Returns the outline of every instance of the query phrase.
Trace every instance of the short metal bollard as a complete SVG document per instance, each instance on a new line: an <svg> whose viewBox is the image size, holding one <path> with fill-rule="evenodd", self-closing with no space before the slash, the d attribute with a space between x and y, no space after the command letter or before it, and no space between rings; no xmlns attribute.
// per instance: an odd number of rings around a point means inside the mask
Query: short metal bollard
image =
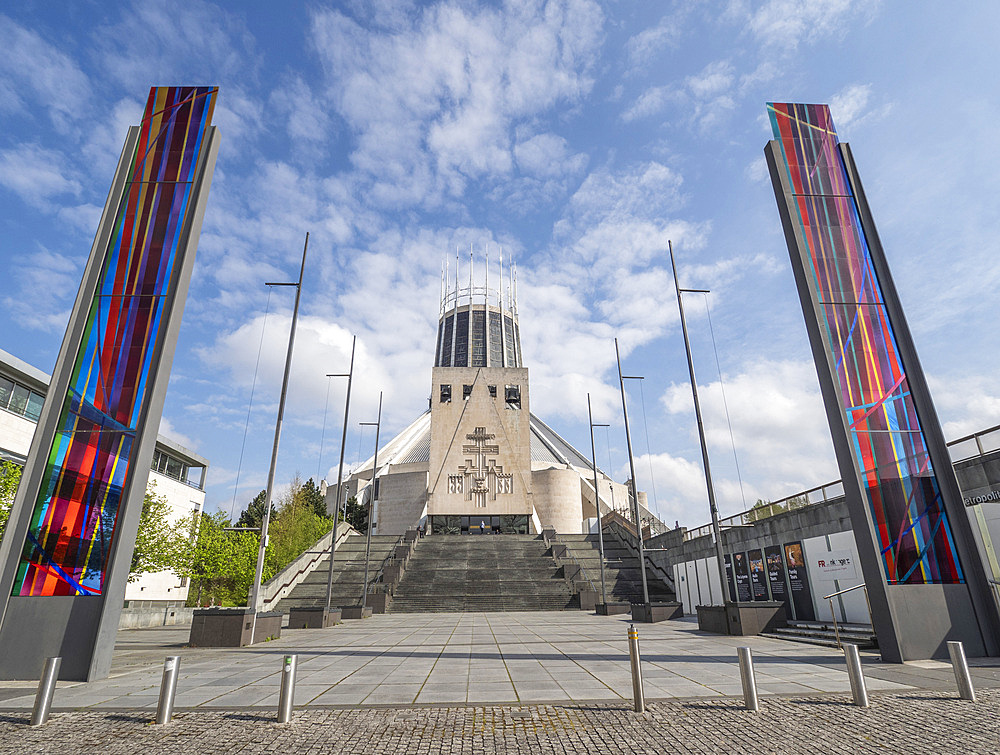
<svg viewBox="0 0 1000 755"><path fill-rule="evenodd" d="M752 655L750 647L738 647L738 654L740 671L745 704L746 709L752 711L759 711L757 690Z"/></svg>
<svg viewBox="0 0 1000 755"><path fill-rule="evenodd" d="M38 687L30 721L30 726L39 726L44 724L48 721L62 657L50 657L46 661Z"/></svg>
<svg viewBox="0 0 1000 755"><path fill-rule="evenodd" d="M976 697L962 642L949 641L947 645L957 684L960 698L966 700L975 701Z"/></svg>
<svg viewBox="0 0 1000 755"><path fill-rule="evenodd" d="M297 655L289 655L284 657L281 679L278 713L278 723L288 723L291 719L292 715L297 659Z"/></svg>
<svg viewBox="0 0 1000 755"><path fill-rule="evenodd" d="M157 709L155 723L159 725L170 723L173 711L177 681L179 674L180 656L169 656L165 660Z"/></svg>
<svg viewBox="0 0 1000 755"><path fill-rule="evenodd" d="M634 711L642 714L645 710L645 704L640 662L640 655L638 641L638 634L633 624L629 626L628 633L628 638L632 680L633 684L634 702Z"/></svg>
<svg viewBox="0 0 1000 755"><path fill-rule="evenodd" d="M845 643L843 647L845 655L854 704L860 707L869 707L868 695L865 681L862 669L858 648L855 644Z"/></svg>

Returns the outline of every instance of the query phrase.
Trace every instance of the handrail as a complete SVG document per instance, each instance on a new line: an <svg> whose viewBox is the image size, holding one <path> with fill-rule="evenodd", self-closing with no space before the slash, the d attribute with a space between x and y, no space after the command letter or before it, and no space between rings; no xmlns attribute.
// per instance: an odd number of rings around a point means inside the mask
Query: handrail
<svg viewBox="0 0 1000 755"><path fill-rule="evenodd" d="M592 579L588 575L583 566L575 556L573 555L568 546L566 546L566 555L579 567L579 573L583 575L591 587L593 592L597 592L596 588Z"/></svg>
<svg viewBox="0 0 1000 755"><path fill-rule="evenodd" d="M404 544L405 534L400 536L398 540L394 544L386 557L382 561L376 574L365 587L365 597L372 593L371 587L377 583L383 576L384 570L390 561L394 559L395 551L397 546ZM384 591L391 595L388 589ZM362 600L362 605L367 601Z"/></svg>
<svg viewBox="0 0 1000 755"><path fill-rule="evenodd" d="M839 628L835 612L833 606L832 598L859 589L863 589L865 593L866 602L869 614L869 619L873 633L875 631L869 595L866 585L863 583L834 593L823 598L828 600L830 607L838 649L842 649Z"/></svg>

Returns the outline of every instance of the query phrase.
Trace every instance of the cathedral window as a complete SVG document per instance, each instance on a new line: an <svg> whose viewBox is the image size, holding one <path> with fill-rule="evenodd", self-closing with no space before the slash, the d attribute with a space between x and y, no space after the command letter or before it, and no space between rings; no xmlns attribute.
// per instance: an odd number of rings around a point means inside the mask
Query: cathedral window
<svg viewBox="0 0 1000 755"><path fill-rule="evenodd" d="M489 385L488 388L489 395L492 399L497 397L497 385Z"/></svg>
<svg viewBox="0 0 1000 755"><path fill-rule="evenodd" d="M451 385L442 384L440 387L440 403L449 403L451 400Z"/></svg>
<svg viewBox="0 0 1000 755"><path fill-rule="evenodd" d="M463 385L463 400L468 400L471 396L473 385Z"/></svg>
<svg viewBox="0 0 1000 755"><path fill-rule="evenodd" d="M519 385L507 385L505 388L505 400L508 407L517 409L521 409L521 397Z"/></svg>

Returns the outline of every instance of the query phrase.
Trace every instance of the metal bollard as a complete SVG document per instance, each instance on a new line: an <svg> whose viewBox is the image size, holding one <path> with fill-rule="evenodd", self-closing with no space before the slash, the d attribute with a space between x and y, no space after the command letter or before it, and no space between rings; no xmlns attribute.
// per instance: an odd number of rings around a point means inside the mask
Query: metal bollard
<svg viewBox="0 0 1000 755"><path fill-rule="evenodd" d="M38 687L30 721L30 726L39 726L45 724L48 720L61 662L61 657L50 657L46 661Z"/></svg>
<svg viewBox="0 0 1000 755"><path fill-rule="evenodd" d="M634 699L634 711L642 714L645 710L645 704L641 671L640 660L640 655L638 641L638 634L633 624L629 626L628 633L629 650Z"/></svg>
<svg viewBox="0 0 1000 755"><path fill-rule="evenodd" d="M287 723L291 720L292 714L295 682L297 659L297 655L289 655L284 657L281 679L278 712L278 723Z"/></svg>
<svg viewBox="0 0 1000 755"><path fill-rule="evenodd" d="M959 698L975 702L976 697L962 642L949 641L947 645L959 692Z"/></svg>
<svg viewBox="0 0 1000 755"><path fill-rule="evenodd" d="M752 655L750 647L738 647L738 654L740 671L745 704L745 709L758 712L759 708L757 690Z"/></svg>
<svg viewBox="0 0 1000 755"><path fill-rule="evenodd" d="M179 674L180 656L169 656L165 660L157 709L155 723L159 725L170 723L172 717L177 681Z"/></svg>
<svg viewBox="0 0 1000 755"><path fill-rule="evenodd" d="M869 707L869 703L866 686L857 645L846 643L842 646L845 654L854 704L860 707Z"/></svg>

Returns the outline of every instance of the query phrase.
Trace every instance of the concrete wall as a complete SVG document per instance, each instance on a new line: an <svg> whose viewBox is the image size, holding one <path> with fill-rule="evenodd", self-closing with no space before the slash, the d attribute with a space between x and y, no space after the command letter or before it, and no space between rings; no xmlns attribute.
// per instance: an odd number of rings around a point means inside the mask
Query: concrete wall
<svg viewBox="0 0 1000 755"><path fill-rule="evenodd" d="M987 574L994 580L1000 581L1000 558L997 553L1000 548L1000 451L995 451L984 455L955 463L955 470L963 495L966 512L969 516L980 553L985 565ZM1000 600L1000 589L994 587Z"/></svg>
<svg viewBox="0 0 1000 755"><path fill-rule="evenodd" d="M420 519L427 500L427 478L426 465L405 465L425 468L419 471L399 472L392 468L379 477L379 494L377 502L376 533L382 535L402 535L409 529L413 528Z"/></svg>
<svg viewBox="0 0 1000 755"><path fill-rule="evenodd" d="M35 422L10 411L0 409L0 448L20 457L26 458L36 426Z"/></svg>
<svg viewBox="0 0 1000 755"><path fill-rule="evenodd" d="M581 476L573 469L553 469L532 471L532 484L535 509L543 527L553 527L558 533L571 534L578 534L586 532L582 507Z"/></svg>
<svg viewBox="0 0 1000 755"><path fill-rule="evenodd" d="M163 608L124 608L119 619L119 630L187 624L192 622L194 608L171 607Z"/></svg>

